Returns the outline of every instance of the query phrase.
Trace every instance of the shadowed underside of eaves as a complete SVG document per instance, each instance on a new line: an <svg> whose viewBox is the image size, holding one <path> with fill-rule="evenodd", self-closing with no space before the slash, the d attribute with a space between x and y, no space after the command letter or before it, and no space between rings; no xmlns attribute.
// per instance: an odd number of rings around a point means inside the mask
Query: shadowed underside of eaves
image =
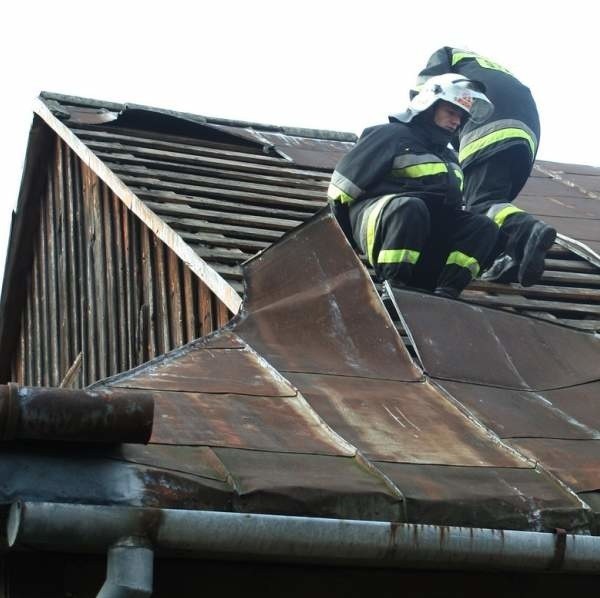
<svg viewBox="0 0 600 598"><path fill-rule="evenodd" d="M61 467L63 501L95 502L398 521L511 529L596 531L594 510L581 501L600 486L596 464L600 449L597 415L593 403L600 377L599 340L590 334L504 312L407 291L395 297L418 354L414 360L406 350L367 273L328 214L323 213L245 265L246 291L243 310L226 328L127 373L95 386L150 391L155 399L155 425L149 446L124 445L105 455L96 450L72 458L58 453L27 461L34 467ZM48 489L25 488L21 477L20 496L49 500ZM76 479L85 467L93 488ZM25 458L16 451L14 463Z"/></svg>

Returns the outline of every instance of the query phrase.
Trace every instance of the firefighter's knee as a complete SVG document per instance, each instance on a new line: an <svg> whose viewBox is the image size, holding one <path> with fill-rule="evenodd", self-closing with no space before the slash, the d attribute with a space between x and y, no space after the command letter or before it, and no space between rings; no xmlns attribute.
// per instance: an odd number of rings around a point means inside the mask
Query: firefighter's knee
<svg viewBox="0 0 600 598"><path fill-rule="evenodd" d="M389 211L395 212L397 217L401 218L404 224L425 231L429 231L430 225L430 215L426 204L422 199L414 197L396 197L390 202Z"/></svg>

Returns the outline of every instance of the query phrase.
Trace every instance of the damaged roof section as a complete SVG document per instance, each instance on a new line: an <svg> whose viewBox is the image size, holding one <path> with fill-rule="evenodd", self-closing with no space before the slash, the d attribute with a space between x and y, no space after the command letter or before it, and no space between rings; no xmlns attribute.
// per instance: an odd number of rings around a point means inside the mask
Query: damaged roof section
<svg viewBox="0 0 600 598"><path fill-rule="evenodd" d="M377 295L375 288L331 217L324 213L245 265L246 297L243 310L226 329L98 386L154 394L156 423L151 441L134 459L146 467L164 467L172 477L175 463L201 458L204 479L212 480L205 491L197 477L197 505L222 510L221 498L210 490L215 482L230 484L228 508L239 511L399 520L437 524L539 530L561 527L576 532L592 529L591 511L570 489L537 463L537 458L512 447L465 410L449 390L412 360ZM155 483L147 493L157 506L174 506L180 491L171 485L161 500Z"/></svg>
<svg viewBox="0 0 600 598"><path fill-rule="evenodd" d="M125 185L240 296L243 292L241 264L278 240L283 234L304 222L325 205L326 191L331 173L339 158L351 148L357 138L352 134L268 125L201 116L132 104L118 104L43 92L41 100ZM593 218L599 215L597 197L598 169L557 164L538 161L517 204L557 226L561 237L548 256L545 272L540 284L527 288L516 285L497 285L475 281L462 296L471 301L561 322L584 329L600 329L600 258L594 248ZM237 296L226 304L233 312Z"/></svg>
<svg viewBox="0 0 600 598"><path fill-rule="evenodd" d="M41 97L53 112L90 149L154 212L179 235L238 292L242 292L241 263L279 239L284 232L302 223L324 205L330 173L339 159L354 144L355 135L326 131L293 128L211 118L128 104L122 105L53 94L43 93Z"/></svg>

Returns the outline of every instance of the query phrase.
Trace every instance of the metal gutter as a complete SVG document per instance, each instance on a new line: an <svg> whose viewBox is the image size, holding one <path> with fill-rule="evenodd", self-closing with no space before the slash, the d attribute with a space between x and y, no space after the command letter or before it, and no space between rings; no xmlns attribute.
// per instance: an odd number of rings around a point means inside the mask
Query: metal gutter
<svg viewBox="0 0 600 598"><path fill-rule="evenodd" d="M553 533L454 527L419 524L219 512L69 504L17 502L11 506L7 529L8 546L60 551L104 553L125 537L144 538L159 554L216 559L244 559L341 565L464 570L555 571L600 574L600 537L568 534L561 530Z"/></svg>

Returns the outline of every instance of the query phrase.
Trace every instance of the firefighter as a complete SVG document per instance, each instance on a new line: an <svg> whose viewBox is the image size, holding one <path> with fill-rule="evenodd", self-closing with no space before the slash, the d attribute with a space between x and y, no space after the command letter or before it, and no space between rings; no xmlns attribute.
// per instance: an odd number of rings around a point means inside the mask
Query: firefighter
<svg viewBox="0 0 600 598"><path fill-rule="evenodd" d="M540 126L536 105L529 89L503 67L475 53L444 46L433 54L417 79L417 88L431 77L453 72L484 83L486 94L494 104L494 112L483 122L470 121L459 132L459 161L465 177L464 194L467 209L476 214L487 214L497 225L501 232L496 253L499 257L482 278L504 282L518 282L525 287L538 283L544 271L544 257L556 238L556 230L512 204L530 175L539 144Z"/></svg>
<svg viewBox="0 0 600 598"><path fill-rule="evenodd" d="M463 177L455 152L447 146L453 135L468 120L483 121L493 108L479 84L462 76L447 74L430 78L410 102L406 111L389 117L389 123L366 129L352 150L339 161L331 179L328 196L340 223L351 243L366 255L380 281L388 280L393 287L411 286L435 292L446 297L456 297L480 270L493 250L498 236L497 227L485 216L473 214L462 209L462 189Z"/></svg>

